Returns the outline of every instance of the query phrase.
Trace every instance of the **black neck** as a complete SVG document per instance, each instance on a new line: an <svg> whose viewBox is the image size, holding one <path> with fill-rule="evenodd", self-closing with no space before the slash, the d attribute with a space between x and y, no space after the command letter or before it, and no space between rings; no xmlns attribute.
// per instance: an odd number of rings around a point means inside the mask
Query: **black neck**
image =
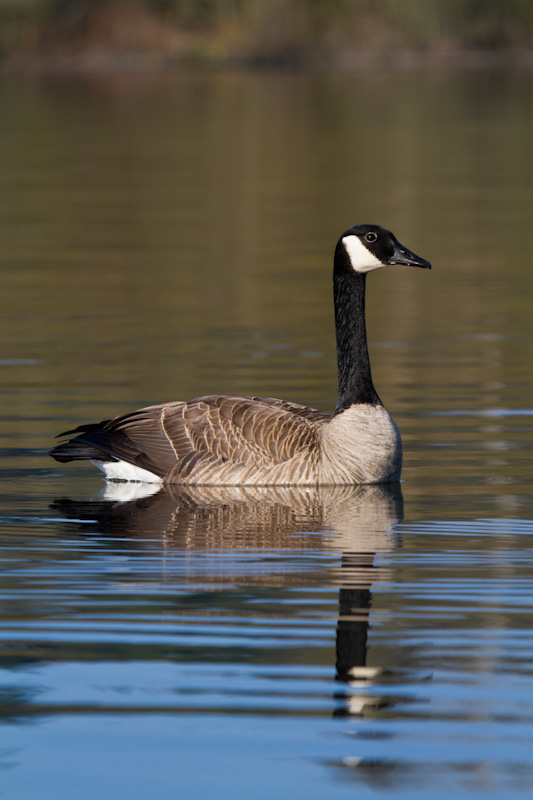
<svg viewBox="0 0 533 800"><path fill-rule="evenodd" d="M334 294L337 346L338 372L338 399L335 413L339 413L354 404L381 404L373 384L367 344L365 314L365 300L366 274L357 273L351 268L336 268L341 265L336 264L334 275Z"/></svg>

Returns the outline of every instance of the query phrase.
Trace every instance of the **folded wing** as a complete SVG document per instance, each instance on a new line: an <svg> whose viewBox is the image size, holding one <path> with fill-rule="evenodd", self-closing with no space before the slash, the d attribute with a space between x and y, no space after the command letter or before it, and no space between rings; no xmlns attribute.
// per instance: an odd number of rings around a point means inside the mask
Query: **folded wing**
<svg viewBox="0 0 533 800"><path fill-rule="evenodd" d="M177 402L144 408L97 425L82 426L71 432L77 436L53 449L52 454L57 460L89 459L98 461L125 461L155 474L168 483L249 482L261 482L261 475L270 476L265 482L287 482L292 471L307 463L306 470L313 467L313 452L318 451L318 433L320 428L331 419L330 415L305 406L271 398L218 396L213 394L187 402Z"/></svg>

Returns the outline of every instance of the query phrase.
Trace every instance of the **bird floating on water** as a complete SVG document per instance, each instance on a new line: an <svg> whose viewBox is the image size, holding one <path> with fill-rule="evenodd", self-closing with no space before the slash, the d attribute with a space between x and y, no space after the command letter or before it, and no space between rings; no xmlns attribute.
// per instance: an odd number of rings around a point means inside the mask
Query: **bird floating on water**
<svg viewBox="0 0 533 800"><path fill-rule="evenodd" d="M59 436L75 436L53 448L50 453L57 461L88 460L105 472L107 480L192 485L277 485L380 484L399 480L402 462L402 445L399 431L377 394L372 379L367 342L365 316L366 273L382 267L397 265L431 268L431 264L402 245L391 232L380 226L364 224L351 227L340 236L335 249L333 275L338 371L338 393L336 409L333 415L300 404L272 398L211 395L188 401L176 401L147 407L99 423L82 425Z"/></svg>

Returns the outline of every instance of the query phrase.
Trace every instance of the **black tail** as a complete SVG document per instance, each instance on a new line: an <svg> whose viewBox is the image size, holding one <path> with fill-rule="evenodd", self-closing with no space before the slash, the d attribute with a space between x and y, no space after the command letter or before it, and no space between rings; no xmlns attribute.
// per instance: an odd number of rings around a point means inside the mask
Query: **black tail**
<svg viewBox="0 0 533 800"><path fill-rule="evenodd" d="M73 438L54 447L49 453L55 460L64 463L75 460L117 461L114 457L98 447L99 442L92 442L85 439L86 434L101 434L108 420L98 423L81 425L74 429L66 431L60 434L55 438L59 438L73 434L82 434Z"/></svg>
<svg viewBox="0 0 533 800"><path fill-rule="evenodd" d="M76 438L60 444L48 452L56 460L63 463L78 460L116 461L116 459L93 446L86 444Z"/></svg>
<svg viewBox="0 0 533 800"><path fill-rule="evenodd" d="M118 417L116 421L103 421L99 423L82 425L73 430L67 431L58 435L62 437L74 434L73 438L58 445L50 451L50 456L56 460L63 463L76 460L84 460L106 462L116 462L122 460L149 471L162 477L165 473L163 469L152 461L136 443L132 441L124 431L111 426L122 419Z"/></svg>

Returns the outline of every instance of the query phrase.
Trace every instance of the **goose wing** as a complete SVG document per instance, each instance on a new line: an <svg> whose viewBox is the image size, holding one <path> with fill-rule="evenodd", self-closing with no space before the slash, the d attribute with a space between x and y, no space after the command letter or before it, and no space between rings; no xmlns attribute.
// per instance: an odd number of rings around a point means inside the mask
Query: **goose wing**
<svg viewBox="0 0 533 800"><path fill-rule="evenodd" d="M271 398L219 396L203 396L188 402L177 402L143 408L99 425L82 427L70 432L78 434L75 438L54 449L53 455L63 460L74 458L102 458L102 454L112 459L124 460L150 471L169 482L183 482L201 474L203 480L209 471L253 468L270 470L312 450L317 442L317 430L331 419L330 415L302 405ZM81 455L84 448L99 451L100 455Z"/></svg>

